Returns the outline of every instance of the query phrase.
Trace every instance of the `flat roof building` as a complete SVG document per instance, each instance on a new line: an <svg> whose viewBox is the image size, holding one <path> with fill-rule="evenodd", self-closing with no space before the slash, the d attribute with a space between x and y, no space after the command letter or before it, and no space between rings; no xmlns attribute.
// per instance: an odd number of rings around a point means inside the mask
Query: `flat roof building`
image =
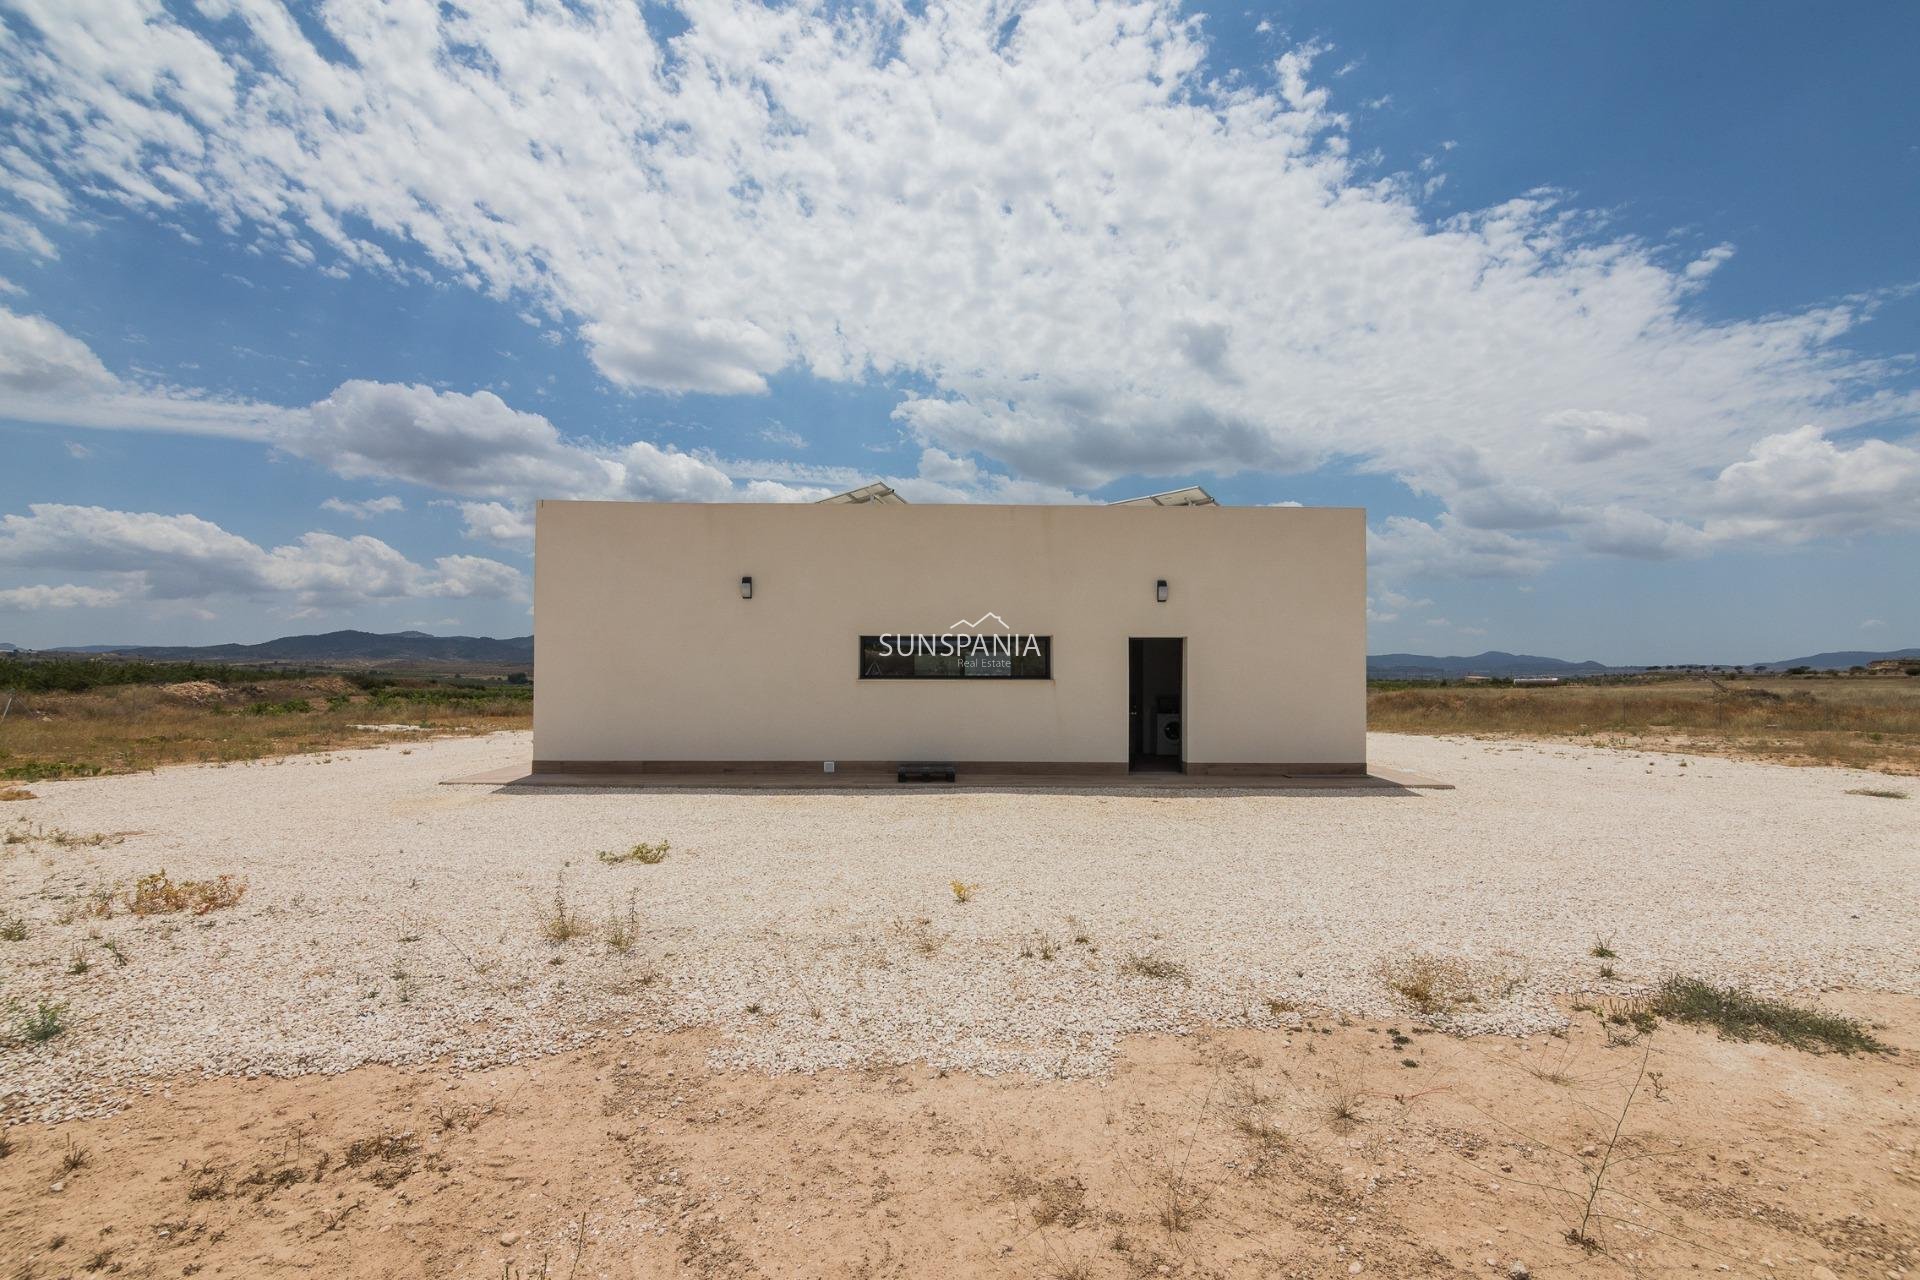
<svg viewBox="0 0 1920 1280"><path fill-rule="evenodd" d="M1199 488L1106 506L913 505L879 484L815 504L695 504L541 501L536 515L534 768L544 772L895 772L903 764L950 763L959 772L1125 775L1129 770L1254 775L1365 773L1365 526L1361 509L1221 506Z"/></svg>

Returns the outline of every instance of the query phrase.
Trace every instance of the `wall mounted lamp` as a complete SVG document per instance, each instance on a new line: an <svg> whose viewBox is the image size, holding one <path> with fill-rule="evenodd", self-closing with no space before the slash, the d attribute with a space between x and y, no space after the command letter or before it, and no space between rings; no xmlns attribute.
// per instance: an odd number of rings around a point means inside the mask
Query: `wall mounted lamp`
<svg viewBox="0 0 1920 1280"><path fill-rule="evenodd" d="M1162 579L1156 581L1155 594L1156 602L1163 603L1167 602L1169 593L1168 584L1167 580Z"/></svg>
<svg viewBox="0 0 1920 1280"><path fill-rule="evenodd" d="M749 576L741 576L739 587L741 598L749 600L753 598L753 578Z"/></svg>

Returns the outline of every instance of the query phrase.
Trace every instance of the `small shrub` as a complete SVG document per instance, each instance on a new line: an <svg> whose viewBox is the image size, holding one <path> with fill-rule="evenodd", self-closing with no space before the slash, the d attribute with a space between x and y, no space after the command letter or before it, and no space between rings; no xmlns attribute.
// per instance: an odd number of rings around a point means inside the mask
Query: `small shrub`
<svg viewBox="0 0 1920 1280"><path fill-rule="evenodd" d="M640 931L637 895L630 892L624 911L610 910L604 932L604 937L609 950L623 954L630 953L637 944Z"/></svg>
<svg viewBox="0 0 1920 1280"><path fill-rule="evenodd" d="M950 883L950 888L956 903L964 904L971 901L978 889L977 884L955 880Z"/></svg>
<svg viewBox="0 0 1920 1280"><path fill-rule="evenodd" d="M1350 1087L1340 1087L1331 1092L1323 1102L1322 1113L1330 1126L1336 1129L1345 1129L1362 1121L1360 1106L1364 1096L1360 1090Z"/></svg>
<svg viewBox="0 0 1920 1280"><path fill-rule="evenodd" d="M80 976L90 972L91 963L84 946L75 946L70 953L67 971L70 975Z"/></svg>
<svg viewBox="0 0 1920 1280"><path fill-rule="evenodd" d="M657 843L640 842L625 852L617 851L600 851L597 856L601 862L612 865L630 862L636 862L646 865L656 865L664 860L670 849L669 843L663 840Z"/></svg>
<svg viewBox="0 0 1920 1280"><path fill-rule="evenodd" d="M22 916L14 915L0 922L0 940L12 942L24 941L28 936L28 925Z"/></svg>
<svg viewBox="0 0 1920 1280"><path fill-rule="evenodd" d="M71 1174L91 1164L91 1152L89 1148L79 1145L69 1136L59 1164L60 1171L64 1174Z"/></svg>
<svg viewBox="0 0 1920 1280"><path fill-rule="evenodd" d="M1615 969L1613 965L1609 964L1603 964L1599 966L1598 975L1602 980L1611 980L1615 978Z"/></svg>
<svg viewBox="0 0 1920 1280"><path fill-rule="evenodd" d="M277 701L265 701L249 704L245 709L246 713L252 715L282 715L306 713L312 709L308 699L299 698Z"/></svg>
<svg viewBox="0 0 1920 1280"><path fill-rule="evenodd" d="M66 1031L65 1018L68 1008L64 1002L49 1001L43 997L38 1000L32 1010L24 1012L16 1002L17 1029L21 1038L31 1043L46 1043Z"/></svg>
<svg viewBox="0 0 1920 1280"><path fill-rule="evenodd" d="M1589 954L1595 959L1609 960L1617 958L1617 952L1611 947L1611 936L1596 935Z"/></svg>
<svg viewBox="0 0 1920 1280"><path fill-rule="evenodd" d="M1190 976L1186 967L1164 955L1156 953L1141 953L1128 956L1121 966L1122 973L1160 980L1190 981Z"/></svg>
<svg viewBox="0 0 1920 1280"><path fill-rule="evenodd" d="M187 911L198 916L236 905L247 890L247 883L223 874L211 880L174 882L164 869L140 878L123 899L128 910L138 917Z"/></svg>
<svg viewBox="0 0 1920 1280"><path fill-rule="evenodd" d="M557 874L554 894L549 904L535 909L542 935L549 941L558 944L591 934L592 927L568 895L564 870Z"/></svg>
<svg viewBox="0 0 1920 1280"><path fill-rule="evenodd" d="M1891 1052L1890 1048L1858 1020L1694 978L1677 976L1668 978L1654 995L1651 1008L1660 1015L1678 1022L1713 1025L1724 1038L1741 1041L1766 1040L1812 1052Z"/></svg>
<svg viewBox="0 0 1920 1280"><path fill-rule="evenodd" d="M1903 790L1884 788L1856 788L1847 790L1846 794L1885 799L1909 799L1909 793Z"/></svg>

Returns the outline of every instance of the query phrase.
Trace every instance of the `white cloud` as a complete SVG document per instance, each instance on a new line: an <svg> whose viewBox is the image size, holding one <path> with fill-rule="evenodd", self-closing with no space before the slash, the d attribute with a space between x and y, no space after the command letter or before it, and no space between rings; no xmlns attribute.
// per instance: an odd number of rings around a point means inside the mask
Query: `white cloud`
<svg viewBox="0 0 1920 1280"><path fill-rule="evenodd" d="M64 445L69 456L77 460L84 460L94 455L94 448L74 441L69 441Z"/></svg>
<svg viewBox="0 0 1920 1280"><path fill-rule="evenodd" d="M1805 426L1758 440L1746 458L1723 469L1711 485L1709 506L1717 515L1706 527L1717 540L1762 539L1796 542L1823 535L1844 536L1879 530L1920 528L1920 449L1871 438L1847 449L1833 443L1817 427Z"/></svg>
<svg viewBox="0 0 1920 1280"><path fill-rule="evenodd" d="M1599 462L1628 451L1648 447L1654 442L1646 418L1638 414L1609 412L1602 410L1564 410L1546 415L1542 424L1559 430L1565 443L1565 451L1570 460L1583 463Z"/></svg>
<svg viewBox="0 0 1920 1280"><path fill-rule="evenodd" d="M1884 629L1887 625L1884 620L1875 618L1870 618L1862 621L1860 624L1861 629L1865 630L1876 629Z"/></svg>
<svg viewBox="0 0 1920 1280"><path fill-rule="evenodd" d="M1520 538L1502 531L1469 528L1447 513L1430 523L1410 517L1390 517L1368 532L1369 563L1388 580L1401 581L1418 578L1530 576L1543 570L1553 561L1554 549L1542 542Z"/></svg>
<svg viewBox="0 0 1920 1280"><path fill-rule="evenodd" d="M113 379L91 348L42 317L18 314L0 306L0 389L12 395L33 395L90 390L112 385Z"/></svg>
<svg viewBox="0 0 1920 1280"><path fill-rule="evenodd" d="M106 607L121 603L125 598L125 593L118 589L67 584L63 585L34 585L0 589L0 609L28 610Z"/></svg>
<svg viewBox="0 0 1920 1280"><path fill-rule="evenodd" d="M396 513L404 510L404 503L398 496L385 495L371 499L354 501L331 497L320 503L321 509L349 516L359 520L369 520L379 515Z"/></svg>
<svg viewBox="0 0 1920 1280"><path fill-rule="evenodd" d="M496 502L466 502L457 504L463 516L465 535L470 538L504 544L515 545L532 540L535 530L531 512Z"/></svg>
<svg viewBox="0 0 1920 1280"><path fill-rule="evenodd" d="M1414 597L1385 585L1379 585L1368 595L1368 618L1370 622L1385 623L1397 621L1403 612L1426 608L1432 604L1431 599Z"/></svg>
<svg viewBox="0 0 1920 1280"><path fill-rule="evenodd" d="M1266 83L1212 79L1202 24L1168 1L1034 0L1007 36L1004 5L773 6L682 0L686 31L663 44L632 5L323 6L314 15L345 56L322 56L276 5L228 2L217 44L155 5L138 11L18 0L17 38L0 45L0 73L19 124L0 182L13 197L11 239L43 245L81 217L81 191L156 216L207 215L234 236L315 268L429 277L506 300L544 325L570 325L609 382L669 392L761 393L787 367L836 381L913 378L896 416L919 448L1012 471L970 486L922 472L918 492L1013 500L1145 474L1307 469L1339 456L1432 493L1449 517L1382 527L1379 547L1433 571L1524 572L1559 553L1547 532L1567 528L1586 546L1636 555L1663 541L1617 510L1723 541L1909 527L1904 505L1883 495L1850 519L1824 509L1799 517L1763 474L1781 459L1756 452L1810 422L1831 433L1870 427L1920 406L1881 366L1839 346L1871 308L1860 302L1747 320L1714 320L1693 306L1730 246L1677 254L1622 239L1539 192L1435 222L1420 193L1443 172L1385 180L1349 154L1347 123L1306 47L1283 52ZM122 385L35 408L51 421L160 426L197 421L276 442L339 470L509 503L540 495L739 497L741 475L693 453L587 446L491 397L349 382L312 410L263 408ZM41 332L6 378L99 387L102 371ZM1479 453L1478 481L1432 463L1468 448Z"/></svg>
<svg viewBox="0 0 1920 1280"><path fill-rule="evenodd" d="M320 461L339 475L401 481L459 494L493 497L603 495L617 489L621 476L614 462L564 440L553 424L540 415L514 410L492 392L442 392L426 386L349 381L314 405L292 429L277 436L274 442L290 452Z"/></svg>
<svg viewBox="0 0 1920 1280"><path fill-rule="evenodd" d="M284 598L306 607L338 607L382 598L523 598L525 575L506 564L471 556L441 557L429 568L413 562L389 545L367 535L345 538L322 532L305 533L296 543L267 549L194 515L168 515L55 504L33 504L26 515L0 516L0 566L106 574L123 597L170 601L200 600L219 595L268 600Z"/></svg>
<svg viewBox="0 0 1920 1280"><path fill-rule="evenodd" d="M759 432L761 439L773 444L792 449L803 449L809 446L807 440L798 433L776 422L768 425Z"/></svg>
<svg viewBox="0 0 1920 1280"><path fill-rule="evenodd" d="M1706 550L1710 541L1701 531L1690 526L1620 506L1609 506L1602 511L1595 523L1583 532L1582 541L1589 549L1619 556L1643 559L1669 559Z"/></svg>

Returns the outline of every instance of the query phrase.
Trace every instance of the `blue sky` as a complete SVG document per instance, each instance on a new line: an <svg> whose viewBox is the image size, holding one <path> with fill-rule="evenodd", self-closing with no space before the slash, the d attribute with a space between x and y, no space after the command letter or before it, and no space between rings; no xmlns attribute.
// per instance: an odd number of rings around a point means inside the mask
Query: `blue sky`
<svg viewBox="0 0 1920 1280"><path fill-rule="evenodd" d="M1493 647L1612 661L1762 660L1820 649L1920 645L1920 385L1919 98L1909 86L1920 11L1889 3L1822 13L1777 6L1282 5L1268 9L1050 4L776 10L740 4L412 7L325 3L292 19L266 0L156 5L136 24L124 6L4 0L0 61L0 434L0 641L207 643L345 626L517 635L529 630L527 510L536 497L800 501L881 476L917 501L1098 501L1200 481L1227 502L1365 505L1371 531L1372 651L1471 652Z"/></svg>

